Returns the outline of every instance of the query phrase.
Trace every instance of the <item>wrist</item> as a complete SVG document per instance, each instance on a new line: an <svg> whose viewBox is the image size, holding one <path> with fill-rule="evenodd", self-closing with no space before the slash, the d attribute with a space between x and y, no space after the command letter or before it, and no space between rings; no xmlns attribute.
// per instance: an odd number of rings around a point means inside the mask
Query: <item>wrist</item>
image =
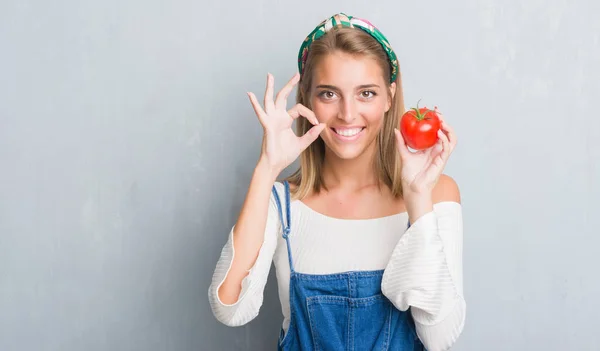
<svg viewBox="0 0 600 351"><path fill-rule="evenodd" d="M405 194L412 194L415 196L425 195L424 196L430 195L433 191L435 184L425 184L422 182L404 180L403 178L401 182L404 195Z"/></svg>
<svg viewBox="0 0 600 351"><path fill-rule="evenodd" d="M433 191L428 189L412 189L407 186L403 188L402 192L405 199L408 198L417 200L418 199L431 199L432 197Z"/></svg>
<svg viewBox="0 0 600 351"><path fill-rule="evenodd" d="M273 182L275 182L278 176L282 171L276 167L268 162L265 158L261 156L256 166L254 171L255 175L259 176L259 177L268 179Z"/></svg>
<svg viewBox="0 0 600 351"><path fill-rule="evenodd" d="M406 209L408 213L410 222L415 223L420 217L429 212L433 211L433 206L432 193L426 191L422 192L408 191L403 194Z"/></svg>

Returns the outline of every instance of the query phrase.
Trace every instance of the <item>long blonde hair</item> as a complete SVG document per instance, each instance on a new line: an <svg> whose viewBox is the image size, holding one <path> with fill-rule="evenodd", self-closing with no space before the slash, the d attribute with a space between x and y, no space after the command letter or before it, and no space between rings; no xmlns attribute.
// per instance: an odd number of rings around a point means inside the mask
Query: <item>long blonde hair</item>
<svg viewBox="0 0 600 351"><path fill-rule="evenodd" d="M310 102L311 90L314 69L326 55L336 52L341 52L358 56L367 56L375 59L382 69L385 81L390 82L391 67L387 56L380 43L375 40L372 36L360 29L343 27L331 30L313 43L310 47L305 67L297 91L296 101L312 109ZM395 197L402 197L402 187L400 177L400 160L394 130L399 124L399 118L404 112L404 104L400 70L398 70L395 93L389 110L385 113L383 126L376 139L377 147L376 155L373 166L375 171L379 176L379 183L388 186ZM300 168L286 179L295 186L292 192L293 199L302 199L312 191L318 193L322 188L326 189L321 174L325 153L325 144L320 137L300 154ZM300 118L295 121L298 135L303 135L313 126L306 118ZM391 99L391 91L388 85L388 93Z"/></svg>

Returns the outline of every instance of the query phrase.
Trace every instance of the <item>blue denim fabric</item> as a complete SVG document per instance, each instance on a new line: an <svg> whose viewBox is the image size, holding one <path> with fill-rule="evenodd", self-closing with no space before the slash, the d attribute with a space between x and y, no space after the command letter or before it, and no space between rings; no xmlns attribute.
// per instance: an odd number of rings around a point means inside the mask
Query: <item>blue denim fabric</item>
<svg viewBox="0 0 600 351"><path fill-rule="evenodd" d="M381 285L383 270L369 271L355 271L330 274L310 274L298 273L294 269L289 240L290 230L290 198L289 185L286 180L285 185L286 222L284 222L282 203L274 186L273 191L278 208L283 230L283 236L286 241L291 274L289 288L291 320L287 332L281 329L277 350L340 350L347 351L378 350L423 351L423 346L416 334L415 325L409 310L404 312L399 310L382 294Z"/></svg>

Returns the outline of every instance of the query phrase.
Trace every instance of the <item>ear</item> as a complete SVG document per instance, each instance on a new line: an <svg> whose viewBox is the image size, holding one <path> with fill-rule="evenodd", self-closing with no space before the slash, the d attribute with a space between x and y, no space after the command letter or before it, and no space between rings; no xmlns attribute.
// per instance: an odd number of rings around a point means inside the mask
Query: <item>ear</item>
<svg viewBox="0 0 600 351"><path fill-rule="evenodd" d="M386 113L391 108L392 102L394 98L396 91L396 83L394 82L392 82L389 88L388 100L387 102Z"/></svg>

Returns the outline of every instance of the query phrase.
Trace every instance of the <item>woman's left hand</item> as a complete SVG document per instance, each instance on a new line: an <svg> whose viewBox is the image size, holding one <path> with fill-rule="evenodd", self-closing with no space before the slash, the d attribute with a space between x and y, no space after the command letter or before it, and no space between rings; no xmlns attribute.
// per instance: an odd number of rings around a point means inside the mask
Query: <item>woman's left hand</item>
<svg viewBox="0 0 600 351"><path fill-rule="evenodd" d="M431 193L444 169L448 159L455 147L457 141L453 129L444 121L443 116L436 106L434 109L440 117L441 123L441 127L438 133L438 140L434 146L424 150L413 152L409 150L399 130L395 130L396 137L402 165L401 176L404 193Z"/></svg>

